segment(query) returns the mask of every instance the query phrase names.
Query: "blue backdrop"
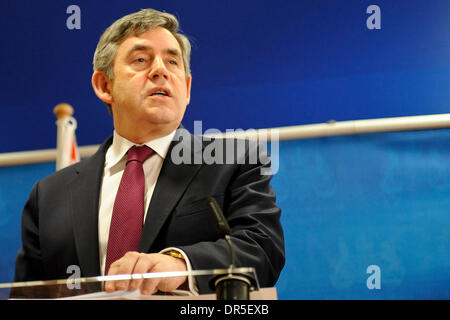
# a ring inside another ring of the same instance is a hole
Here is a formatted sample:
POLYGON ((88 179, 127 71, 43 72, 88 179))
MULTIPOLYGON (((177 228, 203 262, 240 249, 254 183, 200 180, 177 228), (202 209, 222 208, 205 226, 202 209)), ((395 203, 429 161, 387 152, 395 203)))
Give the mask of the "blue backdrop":
POLYGON ((193 41, 192 64, 193 78, 192 99, 184 121, 185 127, 192 129, 194 120, 203 120, 205 128, 261 128, 341 120, 441 113, 449 113, 450 27, 450 0, 369 0, 271 1, 251 0, 211 1, 157 0, 101 1, 81 0, 40 1, 4 0, 0 2, 0 108, 0 152, 49 148, 56 146, 53 106, 61 102, 73 104, 79 125, 78 138, 80 145, 99 144, 112 132, 112 121, 104 105, 94 94, 90 84, 93 53, 102 31, 119 17, 149 6, 176 14, 180 18, 181 28, 193 41), (369 30, 366 25, 368 5, 377 4, 381 11, 381 29, 369 30), (67 6, 77 4, 81 11, 81 29, 67 29, 67 6))
MULTIPOLYGON (((279 146, 279 170, 272 180, 278 197, 277 201, 282 209, 282 222, 285 234, 287 262, 277 285, 279 299, 448 299, 450 295, 450 216, 447 211, 450 205, 450 153, 448 148, 449 130, 441 130, 376 134, 287 141, 282 141, 279 146), (368 289, 367 280, 371 275, 365 271, 373 264, 380 268, 380 289, 368 289)), ((20 213, 34 182, 54 171, 54 163, 0 168, 0 282, 12 281, 15 256, 20 246, 20 213)))
POLYGON ((387 133, 290 141, 280 143, 280 168, 273 181, 283 213, 282 220, 286 236, 286 246, 287 263, 277 286, 281 299, 450 299, 450 217, 448 210, 450 203, 450 153, 448 149, 450 130, 436 130, 398 133, 387 133), (365 272, 371 264, 380 267, 381 289, 368 290, 367 279, 372 275, 365 272))

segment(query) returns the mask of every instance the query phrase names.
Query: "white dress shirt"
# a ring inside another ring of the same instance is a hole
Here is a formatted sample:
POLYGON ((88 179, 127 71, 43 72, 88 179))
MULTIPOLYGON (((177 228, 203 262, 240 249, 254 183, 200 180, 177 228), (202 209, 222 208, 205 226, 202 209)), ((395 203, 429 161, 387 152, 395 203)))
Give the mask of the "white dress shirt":
MULTIPOLYGON (((101 274, 104 275, 105 269, 108 238, 114 203, 119 186, 126 164, 126 154, 129 149, 136 144, 124 138, 114 131, 113 142, 107 151, 105 158, 104 172, 100 194, 99 203, 98 231, 99 239, 99 250, 101 274)), ((154 150, 155 154, 153 155, 143 163, 143 167, 145 178, 145 204, 144 219, 143 223, 145 223, 147 212, 164 159, 168 152, 169 147, 175 133, 174 131, 168 135, 148 142, 143 144, 154 150)), ((173 249, 178 251, 184 256, 188 271, 193 270, 188 258, 182 250, 175 248, 166 248, 160 253, 173 249)), ((192 293, 196 294, 195 286, 192 277, 189 277, 189 287, 192 293)))

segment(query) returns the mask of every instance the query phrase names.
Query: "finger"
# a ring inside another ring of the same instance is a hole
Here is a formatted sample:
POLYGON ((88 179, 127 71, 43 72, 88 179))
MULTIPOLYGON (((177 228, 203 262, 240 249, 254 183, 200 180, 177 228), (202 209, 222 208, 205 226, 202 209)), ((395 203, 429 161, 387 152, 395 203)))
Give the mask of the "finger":
POLYGON ((161 278, 152 278, 148 279, 145 279, 142 284, 141 287, 141 294, 146 295, 150 295, 156 293, 158 286, 158 285, 161 280, 161 278))
MULTIPOLYGON (((119 271, 120 265, 122 260, 120 259, 112 263, 110 267, 107 276, 114 275, 120 274, 119 273, 118 269, 119 271)), ((105 289, 107 292, 111 292, 116 290, 115 285, 116 285, 116 281, 115 280, 105 281, 105 289)))
MULTIPOLYGON (((164 292, 169 292, 174 290, 178 288, 187 281, 187 276, 181 276, 179 277, 167 277, 162 279, 158 284, 157 289, 164 292)), ((187 269, 186 262, 178 258, 168 256, 164 256, 164 262, 159 265, 155 266, 154 271, 156 272, 160 271, 159 268, 166 268, 167 265, 169 265, 171 271, 186 271, 187 269)))
MULTIPOLYGON (((114 271, 118 272, 115 274, 129 274, 133 273, 134 268, 140 256, 141 255, 137 252, 127 252, 121 260, 120 266, 114 271)), ((130 280, 117 280, 119 281, 115 281, 115 286, 116 290, 127 290, 129 286, 130 280)))
MULTIPOLYGON (((134 267, 140 256, 139 252, 127 252, 123 257, 113 263, 110 268, 108 275, 131 274, 134 268, 134 267)), ((130 280, 119 280, 115 281, 108 281, 106 285, 105 284, 105 289, 108 291, 123 290, 127 290, 129 285, 130 280)))
POLYGON ((161 279, 161 280, 158 284, 156 289, 163 292, 170 292, 178 288, 185 282, 187 278, 185 277, 169 277, 167 278, 161 279))
MULTIPOLYGON (((149 272, 152 268, 154 264, 154 259, 152 259, 152 255, 146 255, 142 254, 139 258, 134 267, 133 273, 137 274, 141 274, 149 272)), ((142 278, 138 279, 132 279, 129 286, 129 290, 135 290, 142 286, 143 280, 142 278)))
MULTIPOLYGON (((183 276, 179 277, 169 277, 161 278, 145 279, 142 285, 141 293, 146 294, 151 294, 155 293, 158 289, 164 292, 168 292, 172 291, 176 289, 186 281, 187 277, 183 276)), ((154 264, 148 272, 178 271, 186 271, 186 266, 185 261, 165 255, 157 254, 152 257, 154 260, 154 264)))

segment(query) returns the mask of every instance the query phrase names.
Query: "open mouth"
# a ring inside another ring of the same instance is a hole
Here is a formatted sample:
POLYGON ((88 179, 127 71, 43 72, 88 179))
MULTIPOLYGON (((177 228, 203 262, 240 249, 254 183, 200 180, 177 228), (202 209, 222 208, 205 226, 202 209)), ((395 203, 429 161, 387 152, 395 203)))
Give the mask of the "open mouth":
POLYGON ((154 96, 158 95, 163 96, 169 96, 167 92, 162 90, 158 90, 158 91, 151 93, 150 96, 154 96))
POLYGON ((171 92, 167 88, 163 87, 155 87, 149 92, 149 96, 154 96, 169 97, 171 96, 171 92))

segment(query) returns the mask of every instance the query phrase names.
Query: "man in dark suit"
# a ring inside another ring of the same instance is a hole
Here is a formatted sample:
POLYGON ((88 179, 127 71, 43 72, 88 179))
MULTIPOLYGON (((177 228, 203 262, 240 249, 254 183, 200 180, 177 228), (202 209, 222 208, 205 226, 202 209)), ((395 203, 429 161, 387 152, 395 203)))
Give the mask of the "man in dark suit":
MULTIPOLYGON (((237 141, 233 141, 233 162, 200 163, 193 159, 204 159, 204 152, 212 143, 223 140, 207 140, 186 133, 180 123, 190 99, 191 77, 189 65, 190 47, 188 39, 178 32, 178 22, 172 15, 147 8, 119 19, 106 30, 100 39, 94 57, 93 87, 96 94, 108 107, 114 121, 114 135, 106 140, 92 157, 55 173, 35 184, 23 211, 22 226, 23 245, 17 256, 15 281, 66 278, 68 265, 80 266, 82 276, 89 276, 220 268, 227 268, 229 264, 229 252, 226 242, 217 233, 205 199, 211 196, 218 201, 231 228, 231 234, 236 253, 236 266, 255 267, 260 286, 274 286, 284 264, 284 242, 280 219, 280 209, 275 202, 275 195, 270 185, 271 176, 261 172, 270 166, 266 152, 253 143, 245 142, 245 149, 236 148, 237 141), (142 177, 141 200, 122 199, 129 188, 133 189, 142 177), (141 210, 138 230, 126 215, 141 210), (149 153, 140 160, 133 159, 136 149, 149 153), (129 176, 128 170, 135 170, 137 176, 129 176), (131 161, 139 169, 129 169, 131 161), (258 162, 249 161, 256 154, 258 162)), ((185 277, 109 282, 104 287, 108 291, 138 288, 145 294, 185 287, 194 292, 209 292, 207 281, 185 277)), ((231 143, 221 143, 223 147, 231 143)))

